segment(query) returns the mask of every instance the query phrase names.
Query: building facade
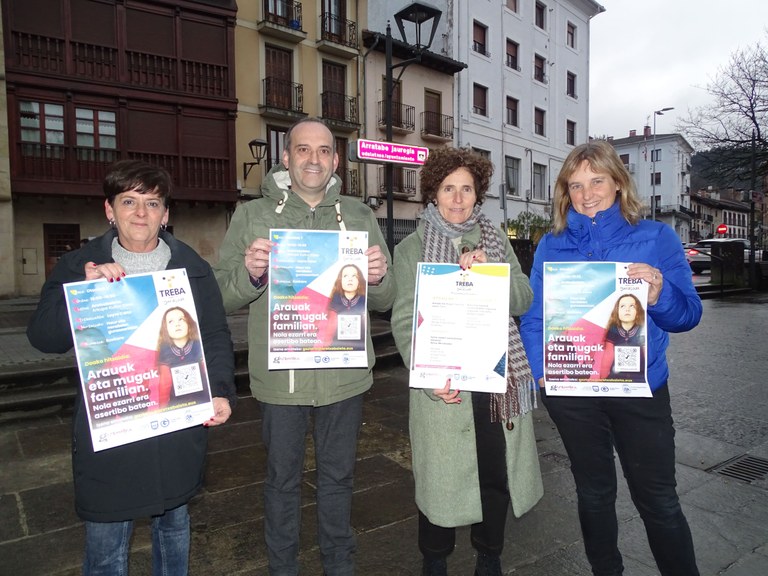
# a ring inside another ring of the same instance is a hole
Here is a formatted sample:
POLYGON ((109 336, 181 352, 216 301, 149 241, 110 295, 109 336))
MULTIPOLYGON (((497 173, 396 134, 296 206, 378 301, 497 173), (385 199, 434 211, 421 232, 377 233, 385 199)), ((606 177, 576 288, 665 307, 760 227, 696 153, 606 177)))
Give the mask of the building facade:
POLYGON ((691 206, 691 192, 690 187, 692 147, 681 134, 653 134, 651 128, 646 126, 641 134, 633 130, 627 138, 609 138, 634 180, 640 198, 644 205, 645 217, 654 219, 664 222, 673 228, 684 244, 696 240, 692 238, 692 224, 695 214, 691 206))
MULTIPOLYGON (((549 219, 553 183, 566 156, 571 149, 588 138, 589 26, 591 18, 605 10, 593 0, 498 0, 491 2, 473 3, 454 0, 439 0, 430 3, 442 11, 442 16, 430 51, 467 65, 467 70, 455 73, 454 98, 451 113, 444 91, 441 100, 443 114, 452 115, 453 127, 452 145, 472 148, 490 157, 496 168, 483 211, 497 224, 527 213, 549 219)), ((408 2, 369 3, 369 27, 383 31, 388 20, 408 2)), ((512 236, 527 237, 527 229, 511 229, 512 236)), ((428 108, 429 86, 423 86, 424 110, 428 108)), ((418 82, 420 78, 411 79, 406 71, 403 82, 418 82)), ((430 142, 430 147, 443 142, 430 142)))
MULTIPOLYGON (((757 210, 750 215, 751 207, 750 203, 749 192, 740 190, 719 190, 709 187, 708 189, 695 191, 691 195, 691 207, 695 215, 691 225, 691 241, 695 242, 699 240, 714 238, 743 238, 750 239, 750 218, 758 231, 762 228, 760 220, 754 216, 762 214, 762 202, 757 203, 757 210), (720 234, 717 228, 725 224, 726 231, 720 234)), ((762 238, 757 234, 756 247, 762 247, 762 238)))
MULTIPOLYGON (((573 147, 588 140, 590 20, 605 9, 592 0, 503 0, 495 2, 473 4, 455 1, 453 8, 455 25, 452 40, 458 59, 467 61, 471 73, 461 75, 457 108, 461 116, 457 137, 458 145, 471 147, 488 155, 497 168, 484 210, 495 223, 517 218, 524 214, 549 219, 554 182, 565 158, 573 147)), ((528 238, 528 230, 524 228, 509 230, 514 236, 528 238)))
POLYGON ((12 278, 3 285, 3 295, 36 295, 62 253, 79 245, 81 240, 102 234, 107 227, 101 183, 109 165, 120 158, 139 158, 161 165, 170 172, 174 186, 169 228, 208 260, 214 262, 232 209, 238 199, 235 164, 235 95, 234 28, 237 7, 234 0, 185 1, 135 0, 112 2, 89 0, 2 0, 6 80, 10 198, 2 198, 3 210, 12 212, 12 235, 3 232, 1 253, 10 256, 6 269, 12 278))
MULTIPOLYGON (((455 75, 465 68, 464 64, 429 50, 423 51, 416 62, 403 69, 402 63, 414 57, 412 48, 396 37, 392 37, 392 142, 423 148, 452 145, 455 137, 455 75)), ((384 32, 364 31, 363 40, 367 49, 364 66, 365 123, 360 136, 366 139, 386 141, 387 128, 386 107, 387 96, 386 69, 386 27, 384 32)), ((392 167, 392 210, 396 225, 395 243, 415 228, 416 220, 422 209, 422 200, 418 183, 418 165, 398 165, 392 167)), ((387 164, 368 163, 360 167, 364 170, 368 203, 376 212, 377 217, 384 229, 388 202, 387 164)), ((396 30, 390 35, 399 34, 396 30)))
POLYGON ((238 6, 236 33, 238 114, 237 129, 237 163, 243 167, 238 179, 241 200, 259 196, 261 181, 268 170, 281 160, 285 133, 292 123, 304 117, 318 117, 323 119, 335 135, 340 160, 337 172, 343 180, 343 193, 363 199, 364 187, 358 167, 350 162, 347 154, 349 143, 357 139, 363 114, 361 96, 360 20, 365 3, 352 0, 327 0, 312 2, 240 0, 238 6), (254 141, 265 147, 263 160, 249 168, 247 164, 256 162, 248 144, 254 141))

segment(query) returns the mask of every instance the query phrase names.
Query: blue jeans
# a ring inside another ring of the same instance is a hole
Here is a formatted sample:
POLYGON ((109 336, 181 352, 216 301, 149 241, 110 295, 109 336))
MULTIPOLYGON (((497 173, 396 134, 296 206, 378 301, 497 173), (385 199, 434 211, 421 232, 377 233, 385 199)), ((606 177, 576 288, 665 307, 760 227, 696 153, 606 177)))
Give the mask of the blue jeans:
MULTIPOLYGON (((128 574, 128 555, 131 535, 133 530, 133 520, 117 522, 85 522, 86 532, 86 544, 83 571, 83 576, 124 576, 128 574)), ((183 505, 151 519, 152 540, 153 576, 186 576, 188 572, 190 540, 190 527, 187 505, 183 505)))
POLYGON ((577 492, 579 517, 586 553, 595 576, 618 576, 623 574, 622 557, 618 549, 618 525, 615 507, 617 482, 614 459, 614 447, 618 454, 633 502, 643 520, 652 553, 662 576, 698 576, 692 538, 687 521, 683 514, 676 491, 674 431, 668 387, 664 385, 653 393, 653 398, 593 398, 549 396, 542 389, 542 399, 561 436, 569 457, 577 492))
POLYGON ((267 449, 267 473, 264 490, 265 510, 265 535, 271 576, 296 576, 299 572, 298 554, 301 519, 301 487, 305 450, 305 437, 309 427, 310 417, 314 418, 313 436, 317 469, 317 505, 318 541, 326 576, 354 576, 355 535, 350 523, 353 486, 353 478, 358 436, 362 415, 362 394, 349 399, 323 407, 284 405, 260 403, 263 419, 262 435, 267 449))

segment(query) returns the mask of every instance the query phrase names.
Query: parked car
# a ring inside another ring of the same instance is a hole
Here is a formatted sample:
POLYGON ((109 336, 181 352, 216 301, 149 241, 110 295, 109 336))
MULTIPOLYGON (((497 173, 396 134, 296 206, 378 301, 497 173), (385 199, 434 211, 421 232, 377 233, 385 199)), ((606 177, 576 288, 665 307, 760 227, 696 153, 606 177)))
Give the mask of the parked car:
MULTIPOLYGON (((741 238, 717 238, 702 240, 686 250, 686 257, 693 272, 698 274, 711 268, 711 259, 710 255, 713 247, 718 244, 729 242, 738 242, 743 244, 743 256, 745 264, 749 262, 750 252, 750 240, 741 238)), ((762 250, 755 250, 755 260, 762 260, 762 250)))

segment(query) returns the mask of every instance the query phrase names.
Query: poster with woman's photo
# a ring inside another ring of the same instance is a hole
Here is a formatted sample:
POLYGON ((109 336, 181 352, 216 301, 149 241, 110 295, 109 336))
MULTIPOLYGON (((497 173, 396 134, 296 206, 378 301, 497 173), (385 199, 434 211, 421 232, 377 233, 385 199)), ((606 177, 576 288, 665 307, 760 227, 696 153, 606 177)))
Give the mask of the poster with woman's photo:
POLYGON ((367 351, 367 259, 368 237, 365 231, 329 231, 286 229, 272 229, 269 237, 275 244, 270 254, 269 283, 268 293, 270 314, 269 330, 269 368, 273 370, 317 368, 362 367, 368 366, 367 351))
POLYGON ((64 284, 65 294, 94 450, 98 451, 201 424, 213 416, 213 409, 203 348, 198 326, 196 309, 185 268, 144 274, 130 275, 115 283, 102 279, 64 284))
POLYGON ((647 381, 647 306, 648 286, 643 280, 629 278, 626 271, 628 263, 616 262, 545 262, 543 268, 544 306, 544 376, 547 395, 580 396, 652 397, 647 381))

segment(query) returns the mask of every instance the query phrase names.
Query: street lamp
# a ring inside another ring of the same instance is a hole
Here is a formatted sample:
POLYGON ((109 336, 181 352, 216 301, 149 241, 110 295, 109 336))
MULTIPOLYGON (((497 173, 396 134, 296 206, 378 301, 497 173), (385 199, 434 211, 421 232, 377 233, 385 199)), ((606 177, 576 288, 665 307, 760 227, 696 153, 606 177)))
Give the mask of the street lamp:
POLYGON ((243 162, 243 182, 244 184, 252 168, 260 163, 266 155, 267 149, 267 143, 265 140, 256 138, 250 141, 248 145, 252 156, 255 160, 252 162, 243 162))
MULTIPOLYGON (((414 2, 397 12, 394 17, 403 41, 413 54, 412 58, 404 60, 397 64, 392 64, 392 42, 391 27, 388 20, 386 31, 386 84, 385 107, 386 141, 391 143, 393 138, 393 94, 394 90, 393 71, 397 67, 401 68, 398 81, 407 66, 413 63, 421 61, 422 53, 430 47, 435 36, 442 11, 432 6, 418 2, 414 2), (411 22, 415 28, 415 44, 408 45, 405 29, 405 22, 411 22), (422 26, 431 21, 431 30, 426 44, 422 44, 422 26)), ((385 174, 385 181, 387 204, 387 245, 391 255, 394 255, 394 199, 393 195, 394 163, 386 163, 385 174)))
POLYGON ((657 153, 656 148, 656 116, 665 114, 663 113, 675 109, 672 107, 666 107, 659 110, 654 111, 653 116, 653 133, 652 162, 652 187, 651 204, 652 220, 656 220, 656 197, 655 193, 656 173, 655 166, 657 153))

